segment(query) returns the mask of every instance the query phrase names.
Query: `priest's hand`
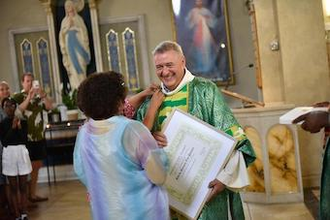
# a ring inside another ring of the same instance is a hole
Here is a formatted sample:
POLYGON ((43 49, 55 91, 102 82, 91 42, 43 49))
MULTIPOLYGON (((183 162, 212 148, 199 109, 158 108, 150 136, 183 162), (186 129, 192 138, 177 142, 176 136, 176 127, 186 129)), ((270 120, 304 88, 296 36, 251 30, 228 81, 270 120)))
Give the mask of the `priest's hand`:
POLYGON ((159 131, 155 131, 157 132, 153 132, 152 134, 155 139, 157 142, 159 146, 159 147, 163 147, 167 146, 167 139, 165 135, 161 132, 159 131))
POLYGON ((215 179, 209 183, 208 187, 211 188, 211 193, 209 195, 207 199, 207 202, 210 202, 213 198, 224 190, 226 186, 223 183, 216 179, 215 179))

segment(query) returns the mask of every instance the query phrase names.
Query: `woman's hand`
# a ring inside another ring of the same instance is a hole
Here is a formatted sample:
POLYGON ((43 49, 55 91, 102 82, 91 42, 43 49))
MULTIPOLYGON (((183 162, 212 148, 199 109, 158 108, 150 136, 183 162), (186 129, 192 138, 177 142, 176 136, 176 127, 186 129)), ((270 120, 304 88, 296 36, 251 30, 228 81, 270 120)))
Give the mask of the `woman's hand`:
POLYGON ((166 137, 162 132, 158 131, 157 132, 153 132, 152 134, 155 139, 157 142, 160 148, 161 146, 161 148, 167 146, 167 139, 166 137))
POLYGON ((148 88, 147 88, 143 91, 141 92, 143 92, 145 96, 150 96, 154 94, 154 93, 160 89, 160 88, 159 84, 153 83, 151 83, 148 88))
POLYGON ((154 108, 155 110, 159 110, 158 109, 161 105, 163 101, 165 96, 159 88, 158 90, 156 90, 152 96, 150 104, 150 107, 148 108, 154 108))

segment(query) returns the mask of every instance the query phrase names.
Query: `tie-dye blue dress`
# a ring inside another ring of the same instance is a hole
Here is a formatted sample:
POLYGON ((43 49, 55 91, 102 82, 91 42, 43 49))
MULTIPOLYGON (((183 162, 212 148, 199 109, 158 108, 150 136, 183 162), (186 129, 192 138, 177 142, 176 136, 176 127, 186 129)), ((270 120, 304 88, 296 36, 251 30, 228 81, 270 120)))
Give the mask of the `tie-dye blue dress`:
POLYGON ((165 180, 166 174, 165 166, 167 162, 166 156, 161 148, 159 149, 156 142, 150 133, 148 129, 139 122, 128 119, 122 116, 115 116, 105 120, 96 121, 91 119, 81 127, 78 133, 74 153, 74 169, 79 178, 85 185, 89 193, 93 219, 106 220, 112 219, 135 220, 165 220, 169 218, 169 212, 167 192, 161 185, 165 180))

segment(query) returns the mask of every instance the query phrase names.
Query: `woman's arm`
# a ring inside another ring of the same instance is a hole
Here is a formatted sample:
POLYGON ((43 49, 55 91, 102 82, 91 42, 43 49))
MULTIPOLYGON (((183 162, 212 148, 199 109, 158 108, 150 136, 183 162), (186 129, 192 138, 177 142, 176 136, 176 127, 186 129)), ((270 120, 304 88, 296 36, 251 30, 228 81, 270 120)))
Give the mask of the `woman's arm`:
POLYGON ((145 171, 147 176, 152 183, 160 185, 164 183, 166 178, 166 174, 167 158, 165 152, 159 148, 155 140, 148 129, 140 123, 136 121, 134 121, 128 125, 125 131, 123 138, 123 144, 126 151, 133 161, 139 164, 145 171))
POLYGON ((161 91, 162 90, 157 90, 153 95, 151 99, 150 104, 147 110, 145 118, 143 120, 143 124, 150 130, 153 128, 154 122, 157 115, 158 110, 161 105, 163 101, 165 96, 164 95, 161 91))
POLYGON ((147 97, 152 95, 158 88, 159 90, 159 85, 152 83, 149 87, 142 91, 134 95, 127 98, 126 97, 124 108, 124 115, 129 118, 133 118, 133 117, 135 113, 136 109, 138 109, 140 105, 144 102, 147 97))

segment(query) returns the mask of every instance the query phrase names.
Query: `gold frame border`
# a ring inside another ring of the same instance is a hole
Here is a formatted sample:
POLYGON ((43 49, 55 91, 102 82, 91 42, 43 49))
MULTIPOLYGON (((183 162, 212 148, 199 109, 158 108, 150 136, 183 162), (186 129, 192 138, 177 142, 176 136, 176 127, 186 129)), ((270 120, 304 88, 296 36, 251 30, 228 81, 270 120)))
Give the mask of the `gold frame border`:
MULTIPOLYGON (((227 1, 228 0, 223 0, 224 4, 224 5, 225 25, 227 41, 227 45, 228 49, 227 48, 229 60, 229 69, 230 73, 229 74, 230 76, 229 85, 234 85, 236 81, 235 78, 235 76, 233 70, 233 65, 232 50, 230 34, 230 30, 228 14, 227 1)), ((173 10, 173 6, 172 1, 174 0, 169 0, 169 4, 171 12, 171 25, 173 34, 173 38, 176 42, 177 40, 176 25, 174 12, 173 10)), ((218 86, 226 86, 228 85, 228 81, 220 82, 222 81, 214 81, 217 85, 218 86)), ((222 0, 218 0, 220 1, 222 0)))

